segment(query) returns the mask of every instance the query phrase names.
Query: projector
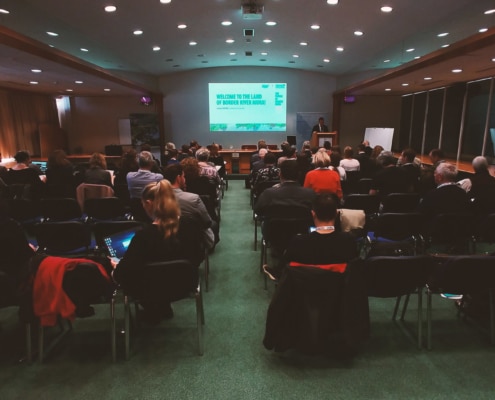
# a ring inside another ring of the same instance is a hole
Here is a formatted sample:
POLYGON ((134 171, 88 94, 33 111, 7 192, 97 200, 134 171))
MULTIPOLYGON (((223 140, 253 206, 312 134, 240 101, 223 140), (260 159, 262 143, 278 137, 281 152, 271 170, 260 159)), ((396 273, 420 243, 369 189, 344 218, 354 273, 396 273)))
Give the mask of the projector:
POLYGON ((250 20, 260 20, 262 17, 263 10, 263 6, 255 4, 246 4, 241 6, 242 16, 243 14, 243 19, 250 20))

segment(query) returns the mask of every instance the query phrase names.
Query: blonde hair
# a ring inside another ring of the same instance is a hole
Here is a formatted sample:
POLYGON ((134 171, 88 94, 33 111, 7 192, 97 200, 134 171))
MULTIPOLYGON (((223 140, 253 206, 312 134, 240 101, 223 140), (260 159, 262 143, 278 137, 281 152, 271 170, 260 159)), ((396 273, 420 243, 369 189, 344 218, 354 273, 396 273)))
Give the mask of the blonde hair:
POLYGON ((330 166, 330 157, 327 153, 325 148, 321 148, 314 154, 313 158, 313 162, 315 166, 315 168, 322 168, 330 166))
POLYGON ((175 235, 179 229, 180 208, 175 196, 173 189, 169 181, 164 179, 156 183, 149 183, 144 189, 142 195, 142 201, 152 201, 152 214, 154 221, 159 227, 163 234, 165 239, 175 235))
POLYGON ((102 153, 93 153, 89 161, 89 167, 92 168, 101 167, 101 168, 106 170, 107 169, 107 165, 105 157, 102 153))

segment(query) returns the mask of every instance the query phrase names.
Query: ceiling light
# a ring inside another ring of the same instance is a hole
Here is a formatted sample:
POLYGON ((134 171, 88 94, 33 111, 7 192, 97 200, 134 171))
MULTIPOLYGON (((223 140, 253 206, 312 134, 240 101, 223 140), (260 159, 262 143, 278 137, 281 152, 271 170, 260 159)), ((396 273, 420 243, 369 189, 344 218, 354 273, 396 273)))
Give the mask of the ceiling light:
POLYGON ((0 9, 0 14, 9 14, 10 12, 8 10, 4 9, 0 9))
POLYGON ((269 54, 266 52, 261 52, 261 55, 265 56, 269 54))
POLYGON ((83 84, 83 81, 77 80, 74 82, 77 84, 83 84))
POLYGON ((115 12, 116 10, 116 6, 109 5, 109 6, 104 7, 104 10, 107 12, 112 13, 110 12, 115 12))
POLYGON ((274 26, 278 24, 274 21, 267 21, 266 24, 268 26, 274 26))
POLYGON ((158 46, 153 46, 152 50, 155 51, 159 51, 161 48, 158 46))
POLYGON ((358 30, 354 32, 354 35, 357 36, 362 36, 364 33, 361 31, 358 30))
POLYGON ((171 3, 171 0, 160 0, 160 3, 164 4, 168 4, 171 3))
POLYGON ((392 60, 389 59, 387 59, 382 62, 387 63, 388 63, 392 60))
POLYGON ((225 26, 229 26, 233 24, 231 23, 233 22, 229 21, 225 20, 227 21, 223 21, 222 20, 221 25, 225 26))
POLYGON ((459 68, 457 69, 453 69, 452 72, 455 73, 461 73, 462 71, 463 70, 459 68))
POLYGON ((415 50, 414 48, 410 48, 405 51, 407 52, 411 52, 415 50))
POLYGON ((337 5, 339 1, 340 0, 327 0, 327 3, 331 5, 337 5))
POLYGON ((424 77, 424 80, 432 80, 432 77, 424 77))
POLYGON ((264 39, 263 42, 269 44, 267 43, 271 43, 273 41, 269 39, 264 39))
POLYGON ((320 26, 316 24, 312 24, 314 25, 311 25, 311 29, 316 30, 320 29, 320 26))
POLYGON ((420 59, 420 56, 415 56, 414 59, 420 59))
POLYGON ((446 48, 450 46, 449 44, 445 44, 440 47, 445 48, 446 48))
POLYGON ((136 35, 142 35, 143 33, 143 31, 138 29, 138 30, 133 31, 133 34, 136 35))
POLYGON ((340 46, 335 49, 339 52, 343 52, 344 50, 345 49, 341 46, 340 46))
POLYGON ((193 41, 190 41, 189 44, 190 46, 194 46, 197 45, 197 42, 193 41))
POLYGON ((489 29, 487 28, 480 28, 479 31, 481 33, 483 33, 487 31, 489 29))
POLYGON ((187 28, 187 25, 185 24, 180 24, 176 27, 178 27, 178 29, 183 29, 187 28))
POLYGON ((34 73, 40 73, 43 71, 40 69, 32 69, 30 70, 34 73))
POLYGON ((391 88, 386 88, 385 91, 391 91, 391 88))
POLYGON ((230 43, 229 44, 236 42, 235 41, 234 39, 228 39, 227 38, 226 43, 230 43))
POLYGON ((300 45, 302 46, 306 46, 309 44, 306 42, 300 42, 300 45))
POLYGON ((436 36, 440 37, 444 37, 448 35, 450 33, 445 32, 444 33, 440 33, 436 36))
POLYGON ((85 48, 81 48, 80 50, 84 52, 89 52, 89 50, 85 48))
POLYGON ((381 11, 387 13, 391 12, 393 9, 392 7, 388 6, 383 6, 382 8, 381 6, 381 11))
POLYGON ((295 54, 294 53, 292 57, 295 58, 299 58, 299 55, 295 54))
POLYGON ((58 36, 58 34, 54 32, 47 31, 46 33, 50 36, 54 36, 54 37, 58 36))
POLYGON ((73 89, 66 89, 67 92, 73 92, 73 89))
POLYGON ((330 59, 326 58, 322 60, 324 61, 322 62, 329 63, 330 61, 330 59))
POLYGON ((492 9, 485 11, 484 14, 487 15, 495 13, 495 9, 492 9))
POLYGON ((490 61, 495 62, 495 58, 491 58, 493 59, 490 61))
POLYGON ((33 85, 37 85, 39 83, 36 81, 30 81, 29 83, 33 85))
POLYGON ((406 87, 410 85, 407 83, 402 83, 402 86, 406 87))
POLYGON ((111 90, 112 89, 106 88, 102 89, 106 92, 110 92, 111 90))
POLYGON ((230 52, 229 55, 232 56, 236 55, 236 52, 230 52))

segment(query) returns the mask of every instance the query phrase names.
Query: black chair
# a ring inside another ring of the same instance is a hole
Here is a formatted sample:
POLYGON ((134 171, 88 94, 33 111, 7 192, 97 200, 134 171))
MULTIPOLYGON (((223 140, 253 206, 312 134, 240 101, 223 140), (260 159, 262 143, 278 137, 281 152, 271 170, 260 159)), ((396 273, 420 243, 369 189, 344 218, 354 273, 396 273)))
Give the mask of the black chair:
POLYGON ((40 209, 43 220, 47 222, 50 221, 57 221, 82 220, 82 212, 78 202, 75 198, 46 198, 40 200, 40 209))
POLYGON ((369 194, 372 185, 372 181, 374 181, 370 178, 360 178, 358 182, 358 193, 361 194, 369 194))
MULTIPOLYGON (((434 266, 434 261, 433 257, 425 256, 417 256, 389 257, 385 256, 372 257, 365 260, 365 264, 363 269, 368 297, 391 298, 396 298, 392 319, 396 320, 402 296, 407 296, 405 302, 400 320, 403 322, 410 294, 417 293, 418 300, 417 305, 417 330, 416 337, 418 349, 422 349, 422 331, 423 327, 422 308, 422 291, 426 283, 428 277, 434 266)), ((403 330, 409 337, 413 337, 409 331, 405 329, 403 330)))
POLYGON ((119 198, 125 207, 130 207, 130 196, 127 184, 115 184, 114 187, 114 195, 119 198))
POLYGON ((420 200, 420 195, 416 193, 391 193, 382 198, 382 207, 381 212, 388 213, 402 213, 415 212, 418 208, 420 200))
POLYGON ((434 252, 441 252, 449 254, 469 254, 472 241, 474 218, 473 214, 469 213, 446 213, 444 214, 439 214, 430 221, 425 221, 425 225, 424 234, 427 251, 434 252))
MULTIPOLYGON (((251 204, 252 208, 253 208, 257 200, 263 191, 275 185, 280 183, 280 180, 271 180, 269 181, 263 181, 258 183, 255 187, 251 189, 251 204)), ((254 227, 254 250, 257 251, 258 233, 258 226, 262 220, 261 216, 256 215, 253 209, 253 219, 255 224, 254 227)))
MULTIPOLYGON (((130 302, 133 300, 136 306, 136 312, 139 312, 137 305, 140 302, 158 302, 169 303, 184 299, 191 298, 195 299, 199 355, 203 355, 204 350, 203 341, 204 312, 203 305, 202 293, 199 281, 197 268, 192 265, 188 260, 175 260, 173 261, 151 263, 143 266, 142 271, 143 278, 141 288, 141 293, 132 295, 124 290, 125 324, 125 358, 129 360, 130 354, 130 327, 131 311, 130 302)), ((115 318, 115 312, 111 313, 115 318)))
POLYGON ((346 171, 346 178, 345 180, 341 182, 342 186, 342 189, 344 196, 354 193, 359 193, 359 181, 361 177, 361 172, 359 171, 346 171))
POLYGON ((344 199, 344 203, 343 208, 363 210, 367 216, 378 212, 380 204, 380 200, 377 196, 366 194, 348 194, 344 199))
POLYGON ((140 198, 131 198, 130 201, 130 212, 134 220, 142 222, 151 222, 151 219, 146 212, 143 207, 142 202, 140 198))
POLYGON ((478 249, 478 245, 484 244, 491 245, 495 243, 495 214, 491 214, 485 215, 481 217, 477 217, 473 229, 473 253, 477 253, 478 249))
POLYGON ((29 200, 20 198, 18 199, 9 199, 7 202, 7 215, 11 218, 20 223, 27 232, 32 233, 33 226, 37 223, 39 223, 42 219, 39 202, 34 200, 29 200))
POLYGON ((60 221, 56 222, 45 222, 34 225, 34 232, 39 247, 38 251, 50 255, 64 256, 75 255, 86 255, 91 254, 90 248, 91 244, 91 234, 90 227, 85 223, 78 221, 60 221))
POLYGON ((86 214, 90 221, 107 220, 125 220, 127 217, 127 211, 120 199, 117 197, 104 197, 102 198, 94 198, 86 199, 84 203, 84 213, 86 214))
MULTIPOLYGON (((427 347, 431 350, 432 336, 432 295, 436 293, 449 293, 463 295, 487 295, 489 314, 489 333, 491 345, 495 345, 495 311, 493 302, 493 298, 495 287, 495 258, 491 256, 479 255, 465 255, 461 256, 452 256, 443 258, 439 258, 439 264, 435 272, 427 283, 427 347)), ((462 302, 459 311, 462 312, 462 302)))

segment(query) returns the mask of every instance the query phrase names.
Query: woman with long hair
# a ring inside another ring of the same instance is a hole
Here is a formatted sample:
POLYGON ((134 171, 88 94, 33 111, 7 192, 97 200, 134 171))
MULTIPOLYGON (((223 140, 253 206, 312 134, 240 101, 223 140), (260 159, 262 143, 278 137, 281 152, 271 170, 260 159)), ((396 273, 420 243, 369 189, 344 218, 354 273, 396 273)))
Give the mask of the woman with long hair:
MULTIPOLYGON (((141 200, 144 209, 153 222, 144 226, 142 230, 138 231, 133 238, 123 258, 118 264, 112 261, 114 272, 113 277, 130 294, 139 297, 145 289, 142 280, 142 266, 151 262, 169 261, 181 259, 187 259, 194 265, 199 267, 204 255, 201 239, 201 231, 186 218, 181 218, 181 211, 170 182, 165 179, 155 183, 148 184, 143 191, 141 200)), ((145 311, 141 314, 144 320, 151 323, 156 323, 165 318, 171 318, 174 314, 169 304, 148 303, 142 304, 145 311)))
POLYGON ((89 161, 89 168, 85 171, 83 183, 105 185, 113 187, 112 181, 111 174, 107 169, 107 165, 105 157, 102 153, 93 153, 89 161))

